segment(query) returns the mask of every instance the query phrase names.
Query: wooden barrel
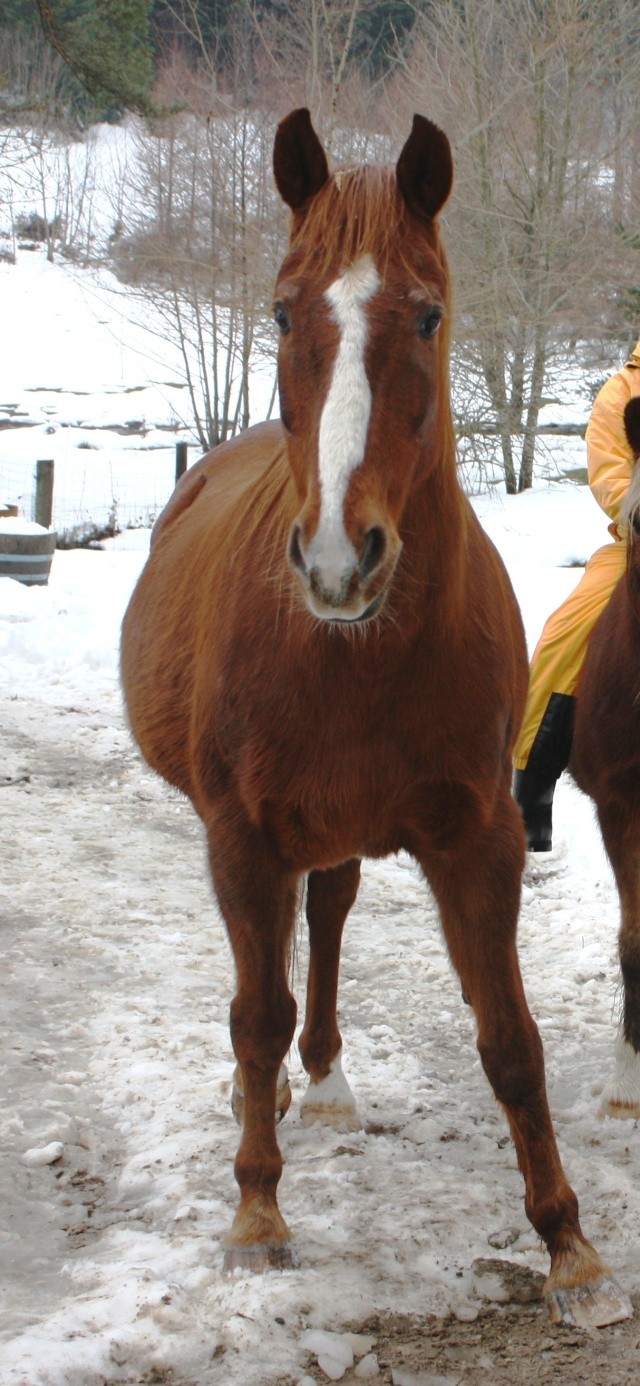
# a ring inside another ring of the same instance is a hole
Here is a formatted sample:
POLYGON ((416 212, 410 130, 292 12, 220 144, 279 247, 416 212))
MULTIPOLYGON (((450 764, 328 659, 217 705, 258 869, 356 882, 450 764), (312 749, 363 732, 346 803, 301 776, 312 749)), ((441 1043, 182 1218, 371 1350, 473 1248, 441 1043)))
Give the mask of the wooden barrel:
POLYGON ((47 585, 57 538, 56 532, 42 529, 36 532, 14 532, 8 533, 0 529, 0 577, 10 577, 28 585, 47 585))

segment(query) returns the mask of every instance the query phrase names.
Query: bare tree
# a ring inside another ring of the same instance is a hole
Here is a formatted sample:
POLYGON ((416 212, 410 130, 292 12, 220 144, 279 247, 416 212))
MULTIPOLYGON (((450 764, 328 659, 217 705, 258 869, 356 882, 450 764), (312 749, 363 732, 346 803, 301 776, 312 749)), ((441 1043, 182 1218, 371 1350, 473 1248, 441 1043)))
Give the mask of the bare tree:
POLYGON ((354 68, 353 58, 356 23, 360 14, 371 4, 371 0, 283 0, 269 15, 258 9, 253 0, 246 0, 250 7, 258 40, 257 61, 261 52, 266 60, 261 67, 261 75, 277 92, 283 110, 303 104, 309 106, 328 153, 336 152, 343 157, 344 127, 339 147, 335 150, 339 127, 360 126, 365 129, 370 122, 362 117, 371 100, 369 85, 354 68))
POLYGON ((81 132, 71 111, 68 78, 61 58, 38 33, 7 29, 0 30, 0 118, 5 118, 0 138, 2 149, 0 180, 0 198, 15 233, 44 241, 50 262, 58 246, 68 253, 89 250, 88 238, 93 192, 93 140, 91 132, 81 132))
MULTIPOLYGON (((639 82, 640 26, 637 6, 629 0, 616 0, 619 25, 625 23, 628 42, 624 50, 611 30, 611 4, 602 0, 443 0, 426 15, 405 76, 414 103, 434 116, 453 134, 456 146, 457 192, 450 214, 450 237, 458 287, 458 356, 464 376, 481 379, 500 444, 507 490, 530 487, 540 411, 553 383, 556 356, 567 341, 602 330, 596 319, 607 293, 632 270, 633 250, 630 239, 616 241, 613 185, 618 129, 610 117, 614 78, 619 102, 639 82)), ((394 107, 406 105, 406 97, 395 88, 394 107)))
POLYGON ((271 130, 244 107, 226 109, 221 102, 216 113, 203 120, 195 112, 172 117, 154 129, 140 128, 136 172, 137 200, 128 199, 128 224, 113 249, 120 275, 133 287, 140 302, 150 304, 157 321, 180 349, 196 432, 203 449, 216 445, 249 423, 251 415, 251 367, 269 348, 273 334, 259 331, 269 302, 284 224, 271 190, 270 158, 271 130))
POLYGON ((270 408, 275 401, 275 340, 269 319, 272 289, 285 241, 285 214, 273 188, 271 155, 275 122, 293 104, 308 101, 322 108, 324 128, 332 133, 339 157, 365 156, 373 141, 366 120, 361 119, 366 88, 347 69, 354 27, 362 0, 309 0, 279 6, 276 16, 258 26, 252 0, 248 0, 223 57, 209 45, 201 25, 202 6, 195 0, 173 0, 175 33, 182 37, 160 65, 154 99, 166 107, 182 106, 180 113, 140 126, 137 165, 124 231, 113 247, 116 267, 180 348, 196 433, 203 448, 215 445, 251 422, 253 372, 268 363, 273 381, 270 408), (335 124, 341 101, 345 124, 335 124))

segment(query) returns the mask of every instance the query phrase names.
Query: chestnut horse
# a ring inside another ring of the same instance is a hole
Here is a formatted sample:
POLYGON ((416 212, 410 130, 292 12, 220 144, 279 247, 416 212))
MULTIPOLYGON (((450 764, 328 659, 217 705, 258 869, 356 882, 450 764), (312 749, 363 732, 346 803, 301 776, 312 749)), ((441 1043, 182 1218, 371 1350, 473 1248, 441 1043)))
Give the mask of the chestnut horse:
POLYGON ((622 511, 628 525, 627 569, 591 635, 577 702, 570 770, 579 786, 595 801, 604 844, 615 876, 620 902, 621 921, 619 949, 623 986, 622 1028, 616 1047, 616 1073, 605 1097, 604 1112, 617 1117, 640 1118, 640 465, 640 396, 628 400, 623 418, 629 445, 636 464, 622 511))
POLYGON ((556 1321, 601 1323, 627 1315, 630 1306, 579 1229, 577 1201, 560 1164, 547 1103, 541 1043, 526 1002, 515 948, 524 845, 520 813, 511 796, 511 749, 526 697, 527 664, 520 616, 506 572, 458 485, 448 385, 449 287, 436 217, 451 191, 452 167, 448 138, 418 115, 395 168, 345 167, 332 176, 307 110, 296 110, 278 126, 274 152, 275 183, 292 212, 290 246, 277 280, 274 314, 281 335, 278 370, 282 421, 255 427, 209 454, 184 476, 156 527, 152 550, 123 622, 122 673, 132 730, 150 765, 191 799, 206 828, 211 876, 234 952, 238 988, 231 1005, 231 1036, 239 1068, 235 1104, 245 1118, 235 1168, 241 1199, 227 1242, 227 1267, 290 1265, 289 1233, 275 1198, 282 1165, 274 1121, 290 1099, 283 1061, 294 1035, 297 1008, 288 984, 288 958, 300 881, 308 874, 309 977, 300 1051, 309 1079, 305 1117, 356 1125, 354 1100, 340 1066, 341 1042, 336 1016, 340 939, 358 888, 361 859, 407 850, 418 861, 437 899, 449 953, 476 1014, 481 1062, 509 1120, 526 1186, 526 1210, 552 1256, 548 1295, 556 1321))

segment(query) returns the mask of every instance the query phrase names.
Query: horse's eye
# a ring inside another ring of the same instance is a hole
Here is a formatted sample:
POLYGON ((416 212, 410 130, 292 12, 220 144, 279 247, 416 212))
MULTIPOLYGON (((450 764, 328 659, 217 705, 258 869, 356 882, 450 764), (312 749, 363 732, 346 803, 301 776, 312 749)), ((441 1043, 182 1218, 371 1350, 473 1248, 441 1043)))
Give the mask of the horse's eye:
POLYGON ((423 312, 418 319, 418 333, 421 338, 426 339, 432 338, 437 332, 441 322, 443 314, 442 306, 434 305, 423 312))
POLYGON ((291 321, 288 313, 281 303, 274 304, 274 318, 279 330, 282 335, 286 335, 290 331, 291 325, 291 321))

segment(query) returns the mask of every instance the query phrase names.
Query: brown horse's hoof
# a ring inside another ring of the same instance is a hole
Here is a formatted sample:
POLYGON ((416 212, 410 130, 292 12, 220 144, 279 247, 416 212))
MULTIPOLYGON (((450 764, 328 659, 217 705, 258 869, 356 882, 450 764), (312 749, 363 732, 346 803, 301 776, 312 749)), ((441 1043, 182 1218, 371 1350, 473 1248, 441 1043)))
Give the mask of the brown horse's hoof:
POLYGON ((632 1120, 640 1118, 640 1102, 624 1101, 618 1101, 613 1098, 609 1098, 604 1101, 600 1109, 600 1116, 607 1116, 621 1120, 632 1120))
POLYGON ((545 1296, 552 1324, 588 1330, 609 1325, 633 1316, 632 1303, 612 1277, 603 1276, 589 1284, 575 1288, 560 1287, 549 1291, 545 1296))
POLYGON ((294 1268, 298 1264, 290 1242, 280 1243, 265 1243, 250 1245, 230 1245, 224 1250, 223 1271, 227 1273, 238 1270, 260 1273, 271 1270, 286 1270, 294 1268))
POLYGON ((301 1106, 300 1112, 302 1123, 307 1128, 317 1123, 327 1126, 339 1133, 354 1133, 363 1130, 363 1124, 359 1117, 355 1106, 315 1103, 311 1101, 305 1101, 301 1106))
POLYGON ((640 1055, 630 1043, 624 1039, 624 1035, 620 1033, 617 1038, 615 1049, 615 1072, 604 1093, 599 1115, 625 1120, 632 1120, 640 1117, 640 1055))
POLYGON ((356 1132, 362 1130, 362 1123, 358 1115, 354 1097, 342 1070, 340 1051, 330 1064, 328 1074, 320 1080, 311 1080, 300 1105, 300 1117, 305 1128, 319 1122, 332 1128, 338 1132, 356 1132))
MULTIPOLYGON (((276 1099, 276 1123, 282 1121, 291 1104, 292 1095, 286 1067, 282 1065, 279 1072, 276 1099)), ((232 1111, 238 1125, 242 1126, 244 1118, 244 1096, 240 1066, 237 1064, 234 1074, 231 1101, 232 1111)))

